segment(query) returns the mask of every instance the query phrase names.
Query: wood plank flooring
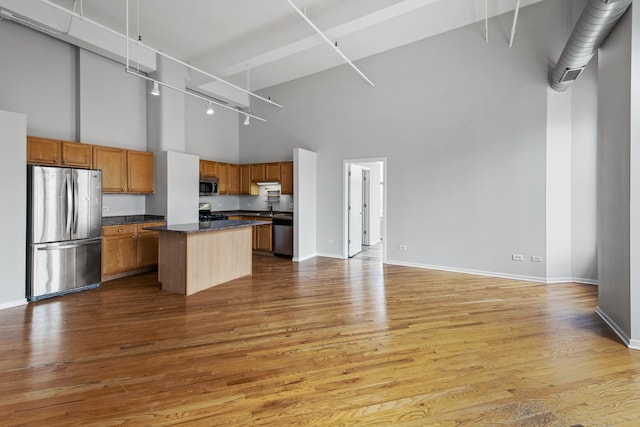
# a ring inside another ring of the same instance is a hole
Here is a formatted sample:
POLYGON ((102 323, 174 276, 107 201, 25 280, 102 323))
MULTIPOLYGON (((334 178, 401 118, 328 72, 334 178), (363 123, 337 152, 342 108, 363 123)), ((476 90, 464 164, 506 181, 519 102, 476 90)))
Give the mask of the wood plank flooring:
POLYGON ((596 315, 597 288, 576 284, 546 285, 393 266, 353 259, 348 261, 320 258, 297 264, 281 258, 254 257, 254 274, 187 297, 162 292, 154 272, 109 282, 98 289, 0 311, 0 426, 35 426, 114 425, 275 426, 636 426, 640 425, 640 353, 625 348, 596 315))

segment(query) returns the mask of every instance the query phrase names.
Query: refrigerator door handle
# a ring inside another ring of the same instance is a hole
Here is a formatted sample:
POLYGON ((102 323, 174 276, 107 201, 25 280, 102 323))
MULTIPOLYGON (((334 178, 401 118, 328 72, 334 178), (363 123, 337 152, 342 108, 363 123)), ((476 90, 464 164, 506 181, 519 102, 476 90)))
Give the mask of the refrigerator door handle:
POLYGON ((71 178, 70 174, 66 174, 66 207, 67 211, 66 224, 66 229, 67 233, 71 232, 73 213, 73 202, 72 198, 73 198, 71 178))
POLYGON ((73 174, 73 196, 72 200, 73 206, 73 234, 77 234, 78 222, 78 196, 79 198, 78 191, 78 180, 77 175, 73 174))
POLYGON ((87 239, 76 241, 54 243, 34 244, 33 247, 38 251, 46 251, 50 250, 54 248, 64 249, 68 249, 77 248, 85 246, 101 241, 100 236, 99 238, 87 239))

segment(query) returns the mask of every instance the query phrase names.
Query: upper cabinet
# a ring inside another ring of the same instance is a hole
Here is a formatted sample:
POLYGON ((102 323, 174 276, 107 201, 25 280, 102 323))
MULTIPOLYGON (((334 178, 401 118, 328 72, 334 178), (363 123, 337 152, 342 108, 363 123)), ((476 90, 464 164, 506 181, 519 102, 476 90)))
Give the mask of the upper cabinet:
POLYGON ((146 152, 120 149, 115 147, 93 146, 93 168, 102 170, 102 181, 103 193, 131 193, 146 194, 154 192, 154 154, 151 152, 146 152))
POLYGON ((281 180, 280 178, 281 186, 281 194, 286 195, 284 194, 293 195, 293 161, 287 162, 280 162, 280 170, 281 180))
POLYGON ((91 145, 76 142, 64 141, 28 136, 27 139, 27 163, 45 165, 69 167, 82 168, 91 168, 91 145))
POLYGON ((228 164, 228 194, 240 194, 239 171, 239 166, 235 164, 228 164))
POLYGON ((125 193, 127 190, 126 180, 127 176, 126 171, 126 150, 114 147, 97 146, 93 146, 93 168, 102 170, 102 187, 103 193, 125 193))
POLYGON ((277 163, 266 163, 265 166, 265 181, 268 181, 279 182, 281 178, 280 164, 279 162, 277 163))
POLYGON ((218 194, 229 194, 228 170, 228 163, 217 163, 218 175, 218 194))
POLYGON ((249 195, 259 195, 259 189, 258 185, 254 182, 252 182, 251 175, 251 167, 254 165, 239 165, 239 172, 240 194, 249 195))
POLYGON ((154 153, 150 152, 137 151, 127 150, 127 183, 128 192, 137 193, 154 193, 154 153))
POLYGON ((200 176, 210 178, 218 178, 218 163, 214 161, 204 160, 200 160, 200 176))
POLYGON ((251 175, 251 180, 256 182, 265 180, 265 164, 252 164, 250 165, 251 175))

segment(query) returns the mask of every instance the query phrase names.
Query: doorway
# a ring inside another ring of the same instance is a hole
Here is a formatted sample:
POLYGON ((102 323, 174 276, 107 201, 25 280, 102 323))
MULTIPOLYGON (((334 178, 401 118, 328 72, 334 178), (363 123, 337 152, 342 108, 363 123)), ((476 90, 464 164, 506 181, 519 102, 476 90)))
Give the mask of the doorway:
POLYGON ((386 249, 384 237, 386 233, 386 158, 374 158, 372 159, 356 159, 344 161, 344 226, 343 230, 344 258, 351 258, 384 261, 386 260, 386 249))

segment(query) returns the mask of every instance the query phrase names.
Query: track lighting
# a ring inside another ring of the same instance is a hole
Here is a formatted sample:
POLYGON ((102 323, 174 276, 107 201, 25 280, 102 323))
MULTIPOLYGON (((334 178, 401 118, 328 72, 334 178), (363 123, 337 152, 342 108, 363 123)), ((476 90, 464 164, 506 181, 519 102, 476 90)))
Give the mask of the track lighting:
POLYGON ((206 114, 209 115, 213 115, 214 113, 214 111, 212 107, 212 103, 210 100, 208 103, 208 107, 206 111, 206 114))
POLYGON ((153 87, 150 93, 150 94, 154 96, 158 96, 160 95, 159 86, 157 81, 154 81, 153 83, 153 87))
POLYGON ((245 126, 248 126, 250 123, 250 116, 247 115, 245 118, 244 123, 245 126))

